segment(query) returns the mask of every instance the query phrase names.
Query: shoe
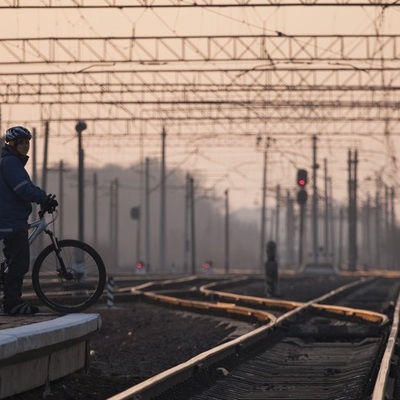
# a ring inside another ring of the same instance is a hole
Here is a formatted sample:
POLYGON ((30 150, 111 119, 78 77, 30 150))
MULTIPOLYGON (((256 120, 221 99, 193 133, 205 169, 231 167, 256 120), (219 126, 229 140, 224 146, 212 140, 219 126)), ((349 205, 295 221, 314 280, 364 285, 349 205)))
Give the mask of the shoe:
POLYGON ((18 303, 13 305, 9 305, 5 303, 3 305, 3 312, 11 316, 22 315, 33 315, 39 312, 39 308, 37 307, 24 302, 20 302, 18 303))

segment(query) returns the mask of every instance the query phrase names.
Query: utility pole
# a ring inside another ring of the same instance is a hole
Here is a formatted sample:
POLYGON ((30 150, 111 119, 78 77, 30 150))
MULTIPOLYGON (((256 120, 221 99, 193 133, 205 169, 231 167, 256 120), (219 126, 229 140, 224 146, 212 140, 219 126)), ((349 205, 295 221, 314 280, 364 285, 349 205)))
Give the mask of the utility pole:
POLYGON ((380 179, 377 177, 376 183, 377 185, 375 196, 375 228, 374 226, 375 236, 374 240, 375 246, 375 268, 381 267, 381 255, 380 251, 381 245, 381 214, 380 191, 380 179))
POLYGON ((330 224, 330 244, 331 256, 332 264, 335 265, 336 259, 336 251, 335 230, 336 229, 335 222, 335 212, 333 198, 333 187, 332 178, 330 177, 328 178, 329 196, 328 194, 329 199, 328 208, 329 208, 330 224))
POLYGON ((190 177, 190 201, 191 207, 190 211, 191 215, 191 273, 194 274, 196 273, 196 247, 195 226, 195 194, 194 181, 193 177, 190 177))
POLYGON ((352 154, 351 150, 349 150, 348 155, 348 171, 349 177, 348 181, 349 187, 349 197, 348 212, 349 242, 349 257, 348 262, 350 271, 355 271, 358 257, 357 254, 357 167, 358 159, 357 150, 354 151, 354 157, 352 154))
POLYGON ((325 202, 324 203, 325 207, 324 212, 325 212, 324 225, 324 245, 325 261, 328 262, 329 260, 329 207, 328 186, 328 179, 327 164, 327 160, 325 157, 324 162, 324 198, 325 202))
POLYGON ((343 251, 344 253, 343 244, 343 229, 344 213, 344 209, 341 205, 339 210, 339 214, 338 243, 338 267, 341 268, 343 261, 343 251))
POLYGON ((266 242, 265 238, 266 226, 266 203, 267 181, 267 162, 268 150, 270 143, 271 138, 267 136, 264 150, 263 167, 262 190, 262 198, 261 221, 261 231, 260 246, 259 267, 261 271, 264 271, 264 266, 266 250, 265 251, 266 242))
POLYGON ((165 271, 165 250, 166 242, 165 244, 166 238, 166 195, 165 190, 166 190, 165 186, 166 174, 165 156, 166 134, 165 128, 163 127, 161 135, 162 143, 162 148, 161 171, 161 191, 160 208, 161 206, 160 215, 160 271, 161 273, 165 271))
POLYGON ((385 242, 385 246, 386 250, 385 251, 384 268, 387 269, 389 264, 390 254, 390 244, 389 246, 390 241, 389 218, 389 189, 387 185, 385 185, 384 188, 384 196, 385 194, 384 203, 384 227, 385 231, 384 234, 385 242))
POLYGON ((118 179, 114 179, 110 184, 110 222, 109 224, 110 228, 109 235, 110 233, 109 241, 111 249, 111 255, 112 263, 114 264, 114 268, 118 267, 119 262, 118 257, 119 252, 118 251, 118 245, 119 241, 118 234, 119 229, 118 222, 118 200, 119 196, 118 191, 119 184, 118 179))
MULTIPOLYGON (((48 190, 47 189, 47 185, 48 163, 48 154, 49 132, 49 122, 47 121, 45 122, 44 143, 43 161, 42 174, 42 184, 41 186, 44 191, 48 190)), ((44 239, 43 235, 39 236, 38 244, 39 248, 42 248, 44 239)))
POLYGON ((230 240, 229 232, 229 192, 227 188, 225 191, 225 273, 229 273, 230 256, 229 252, 230 248, 229 238, 230 240))
MULTIPOLYGON (((37 137, 36 128, 32 128, 32 137, 33 135, 32 144, 32 153, 31 151, 32 157, 32 180, 36 185, 38 181, 37 166, 37 146, 36 139, 37 137)), ((33 210, 33 214, 36 219, 37 211, 37 207, 36 203, 32 203, 33 210)))
MULTIPOLYGON (((36 139, 37 137, 36 128, 32 128, 32 137, 33 135, 32 144, 32 180, 36 185, 38 181, 37 166, 37 146, 36 139)), ((36 257, 36 256, 39 252, 40 247, 41 249, 40 243, 41 245, 40 238, 44 235, 40 235, 39 240, 33 242, 32 244, 31 259, 36 257)), ((38 207, 36 203, 32 203, 32 211, 33 219, 36 219, 37 215, 37 209, 38 207)))
POLYGON ((364 246, 364 254, 365 264, 369 267, 371 264, 371 197, 369 192, 368 191, 367 196, 366 203, 364 208, 365 212, 364 213, 365 227, 363 230, 364 234, 364 238, 363 242, 364 246))
MULTIPOLYGON (((37 135, 36 128, 32 128, 32 137, 33 135, 32 144, 32 179, 35 184, 37 184, 37 146, 36 141, 37 135)), ((36 203, 33 204, 34 210, 34 214, 36 218, 36 203)))
POLYGON ((64 232, 64 215, 62 209, 63 211, 64 197, 64 170, 65 172, 63 160, 60 160, 59 165, 59 169, 58 173, 59 175, 59 194, 58 192, 59 200, 61 205, 60 214, 60 237, 63 238, 64 232))
POLYGON ((276 216, 275 221, 276 219, 275 232, 275 242, 278 247, 279 247, 279 240, 280 220, 280 206, 281 200, 280 185, 278 184, 276 188, 276 216))
POLYGON ((48 169, 47 165, 48 161, 48 153, 49 133, 49 122, 47 121, 45 122, 44 143, 43 166, 42 173, 42 183, 41 187, 45 192, 47 188, 47 175, 48 169))
POLYGON ((313 185, 312 208, 312 230, 313 252, 313 260, 314 264, 318 264, 318 203, 317 180, 317 169, 320 167, 317 163, 317 139, 316 135, 313 135, 312 140, 313 163, 312 167, 313 173, 313 185))
POLYGON ((78 240, 84 241, 84 152, 82 144, 82 133, 87 127, 86 123, 80 120, 75 127, 77 132, 78 140, 78 240))
POLYGON ((294 224, 294 204, 293 200, 290 195, 289 190, 287 193, 287 203, 286 226, 286 262, 288 266, 292 266, 294 263, 294 237, 293 232, 295 231, 294 224))
POLYGON ((394 267, 396 264, 396 258, 395 254, 396 248, 396 228, 395 207, 395 190, 392 186, 390 192, 390 237, 389 241, 390 245, 391 264, 390 267, 394 267))
POLYGON ((119 265, 119 251, 118 247, 119 243, 119 181, 116 177, 115 182, 115 235, 114 239, 115 259, 114 257, 115 262, 115 266, 118 267, 119 265))
POLYGON ((93 212, 93 238, 94 246, 97 247, 98 243, 98 182, 97 173, 93 173, 93 205, 94 203, 93 212))
POLYGON ((189 273, 189 253, 190 249, 189 228, 189 218, 190 196, 190 192, 191 188, 190 181, 190 175, 186 174, 185 194, 184 203, 184 241, 183 252, 184 250, 183 259, 184 259, 183 264, 183 268, 185 273, 189 273))
POLYGON ((145 246, 146 256, 146 267, 148 273, 151 267, 150 257, 150 161, 147 156, 145 159, 145 238, 146 242, 145 246))

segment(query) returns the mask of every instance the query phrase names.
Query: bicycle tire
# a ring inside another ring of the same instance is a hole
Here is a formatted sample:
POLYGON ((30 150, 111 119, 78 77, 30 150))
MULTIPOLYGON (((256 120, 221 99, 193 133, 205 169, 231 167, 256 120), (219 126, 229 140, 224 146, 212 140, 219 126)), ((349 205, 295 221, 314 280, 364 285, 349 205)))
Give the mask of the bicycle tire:
POLYGON ((43 249, 35 261, 32 271, 32 282, 35 293, 44 305, 55 311, 63 313, 74 313, 84 311, 98 301, 104 290, 106 282, 106 270, 102 259, 95 249, 83 242, 77 240, 67 239, 58 242, 67 271, 71 273, 71 279, 67 280, 60 277, 57 271, 59 264, 54 245, 52 244, 43 249))

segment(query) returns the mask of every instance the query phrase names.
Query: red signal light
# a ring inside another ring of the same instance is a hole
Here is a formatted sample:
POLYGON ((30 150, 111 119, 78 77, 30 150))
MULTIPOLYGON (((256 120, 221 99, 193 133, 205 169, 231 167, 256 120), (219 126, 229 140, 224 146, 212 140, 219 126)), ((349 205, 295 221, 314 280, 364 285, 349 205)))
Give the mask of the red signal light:
POLYGON ((298 182, 299 185, 301 186, 305 186, 307 182, 303 179, 300 179, 298 182))
POLYGON ((140 261, 136 263, 136 268, 138 269, 142 269, 144 265, 143 262, 140 261))
POLYGON ((205 261, 204 264, 204 268, 206 269, 208 269, 212 268, 213 264, 213 262, 211 261, 205 261))
POLYGON ((300 187, 304 187, 307 185, 308 181, 308 175, 307 171, 303 169, 299 169, 297 172, 297 183, 300 187))

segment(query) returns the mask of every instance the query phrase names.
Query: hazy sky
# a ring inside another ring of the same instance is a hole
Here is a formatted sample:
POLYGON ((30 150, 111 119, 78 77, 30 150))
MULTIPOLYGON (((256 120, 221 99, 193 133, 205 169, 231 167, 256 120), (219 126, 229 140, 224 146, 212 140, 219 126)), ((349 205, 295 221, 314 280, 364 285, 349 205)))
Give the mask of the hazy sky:
MULTIPOLYGON (((398 34, 400 29, 399 18, 400 9, 396 7, 381 9, 370 7, 253 7, 184 9, 178 7, 166 9, 85 9, 75 10, 60 9, 0 10, 0 38, 7 38, 138 36, 158 36, 272 34, 280 32, 286 35, 339 35, 398 34)), ((169 168, 178 168, 197 173, 204 181, 208 188, 214 188, 217 194, 222 196, 226 187, 232 190, 231 204, 233 208, 260 205, 263 153, 250 141, 245 147, 220 146, 212 149, 205 138, 198 145, 188 144, 174 147, 170 142, 167 149, 167 164, 169 168)), ((348 148, 357 148, 360 153, 360 178, 369 189, 374 191, 374 185, 368 178, 375 178, 384 172, 387 183, 393 185, 398 183, 397 166, 393 164, 393 153, 397 152, 398 138, 385 138, 377 131, 377 136, 367 140, 359 138, 329 138, 319 142, 319 163, 326 157, 339 199, 346 199, 347 171, 346 159, 348 148)), ((298 167, 310 169, 312 157, 310 137, 285 139, 280 135, 270 148, 268 173, 271 196, 276 184, 280 183, 284 192, 294 189, 295 172, 298 167)), ((145 157, 160 158, 160 145, 140 148, 128 138, 120 141, 106 140, 96 140, 92 137, 85 140, 86 162, 94 166, 109 163, 124 165, 134 164, 145 157)), ((54 166, 61 159, 75 163, 77 159, 77 145, 72 126, 70 136, 51 140, 50 145, 49 163, 54 166)), ((53 112, 36 107, 20 108, 2 103, 2 120, 12 120, 16 124, 44 117, 53 112)), ((29 70, 68 71, 79 71, 76 65, 31 66, 29 70)), ((25 66, 0 65, 0 73, 11 72, 25 66)), ((85 119, 85 110, 81 109, 75 115, 85 119)), ((43 144, 39 138, 39 161, 41 157, 40 148, 43 144)), ((7 49, 0 47, 0 56, 7 49)), ((194 66, 206 68, 207 63, 194 66)), ((40 133, 44 129, 38 126, 40 133)))

